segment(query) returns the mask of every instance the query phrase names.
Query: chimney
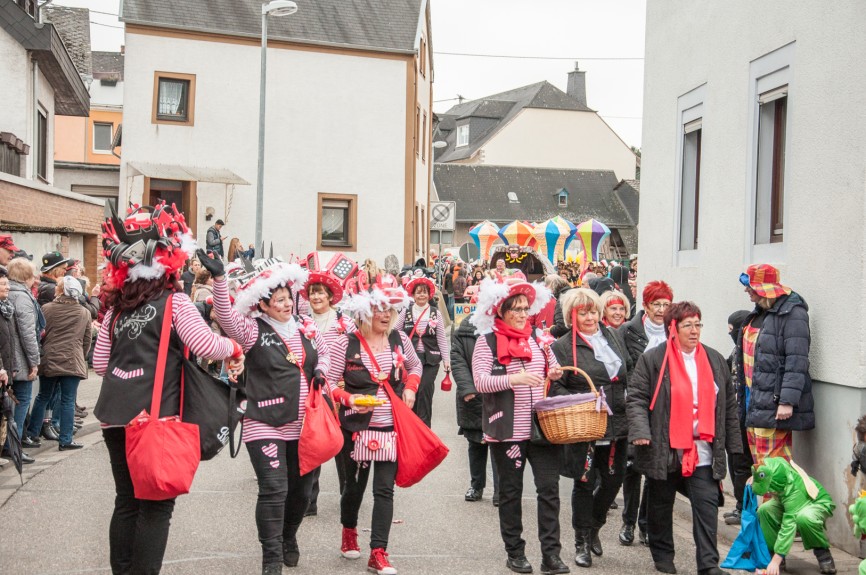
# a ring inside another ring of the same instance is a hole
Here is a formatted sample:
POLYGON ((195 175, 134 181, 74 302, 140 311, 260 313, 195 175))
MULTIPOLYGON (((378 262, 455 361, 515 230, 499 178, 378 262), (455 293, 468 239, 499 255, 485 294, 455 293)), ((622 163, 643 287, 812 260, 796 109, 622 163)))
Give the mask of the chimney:
POLYGON ((575 99, 581 104, 586 107, 587 105, 585 71, 579 70, 578 62, 575 60, 575 69, 568 73, 567 94, 575 99))

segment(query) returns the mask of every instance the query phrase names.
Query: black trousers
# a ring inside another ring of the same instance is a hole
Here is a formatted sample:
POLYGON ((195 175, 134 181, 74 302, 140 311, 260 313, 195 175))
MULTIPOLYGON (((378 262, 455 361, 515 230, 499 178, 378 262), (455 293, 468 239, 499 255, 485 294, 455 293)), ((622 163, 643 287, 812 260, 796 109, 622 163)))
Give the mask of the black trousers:
POLYGON ((543 555, 559 555, 561 550, 559 515, 560 510, 559 485, 560 447, 556 446, 533 445, 528 440, 519 442, 503 442, 491 443, 490 447, 499 475, 499 494, 500 498, 499 513, 501 535, 508 555, 512 557, 525 555, 525 542, 523 538, 522 509, 523 477, 527 462, 532 468, 537 497, 537 524, 539 541, 543 555))
POLYGON ((585 481, 575 478, 572 494, 572 525, 575 530, 582 529, 600 529, 606 522, 606 516, 611 504, 615 499, 622 484, 625 472, 627 439, 620 439, 608 445, 596 445, 590 471, 585 475, 585 481), (594 491, 597 479, 601 482, 598 490, 594 491))
MULTIPOLYGON (((309 508, 312 509, 317 510, 317 503, 320 490, 320 483, 321 467, 319 467, 310 472, 312 479, 311 495, 310 499, 309 508)), ((334 460, 337 471, 339 487, 339 492, 341 495, 345 484, 345 475, 342 464, 342 459, 336 456, 334 460)))
POLYGON ((118 575, 155 575, 160 572, 168 538, 171 517, 175 504, 175 499, 156 501, 136 499, 126 459, 125 427, 103 429, 103 435, 109 455, 116 493, 114 510, 109 529, 110 561, 112 573, 118 575))
POLYGON ((346 481, 341 498, 341 523, 344 528, 357 528, 359 511, 367 485, 371 469, 373 469, 373 504, 370 547, 387 549, 393 514, 394 487, 397 470, 397 462, 356 462, 350 457, 354 446, 352 435, 344 430, 344 446, 338 457, 342 459, 346 481))
POLYGON ((641 486, 643 476, 636 468, 632 459, 628 459, 626 466, 622 489, 623 488, 624 505, 622 515, 623 523, 633 526, 637 524, 640 530, 644 532, 647 530, 647 515, 648 485, 644 480, 642 489, 641 486))
MULTIPOLYGON (((468 455, 471 483, 471 487, 479 491, 484 489, 486 485, 488 453, 490 444, 473 441, 467 438, 468 446, 468 455)), ((499 478, 495 458, 490 457, 492 471, 494 492, 498 494, 499 488, 499 478)))
POLYGON ((439 371, 439 364, 434 366, 424 365, 421 378, 414 405, 413 410, 424 423, 431 428, 432 414, 432 406, 435 387, 435 380, 439 371))
POLYGON ((752 475, 751 470, 754 461, 753 460, 749 446, 746 428, 742 425, 740 429, 744 453, 738 454, 728 453, 728 464, 733 486, 734 495, 736 499, 736 509, 741 511, 742 509, 745 487, 748 480, 752 475))
POLYGON ((272 439, 264 439, 246 443, 250 459, 258 480, 258 495, 256 507, 256 521, 259 539, 262 547, 262 564, 280 563, 283 559, 282 542, 286 539, 295 536, 308 506, 313 478, 310 473, 304 476, 300 476, 298 456, 298 441, 284 441, 272 439))
POLYGON ((649 486, 648 521, 648 532, 650 549, 655 562, 673 562, 675 556, 672 512, 677 491, 684 493, 690 499, 693 523, 693 536, 696 546, 696 562, 698 571, 718 566, 719 558, 717 542, 718 509, 720 498, 720 485, 712 476, 712 466, 697 467, 692 477, 683 477, 679 471, 668 475, 667 480, 646 479, 649 486))

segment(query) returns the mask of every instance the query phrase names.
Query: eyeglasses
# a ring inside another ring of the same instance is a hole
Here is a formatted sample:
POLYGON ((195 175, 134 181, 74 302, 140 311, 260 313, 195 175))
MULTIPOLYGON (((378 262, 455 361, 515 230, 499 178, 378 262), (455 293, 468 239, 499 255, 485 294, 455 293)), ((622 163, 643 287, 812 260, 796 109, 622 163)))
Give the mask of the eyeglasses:
POLYGON ((656 302, 652 302, 650 305, 651 308, 657 311, 662 310, 664 310, 670 307, 671 303, 656 302))
POLYGON ((681 324, 680 323, 679 328, 687 331, 691 331, 692 329, 701 330, 703 326, 703 323, 687 323, 685 324, 681 324))
POLYGON ((529 307, 514 307, 507 311, 514 313, 516 315, 524 314, 528 314, 529 310, 529 307))

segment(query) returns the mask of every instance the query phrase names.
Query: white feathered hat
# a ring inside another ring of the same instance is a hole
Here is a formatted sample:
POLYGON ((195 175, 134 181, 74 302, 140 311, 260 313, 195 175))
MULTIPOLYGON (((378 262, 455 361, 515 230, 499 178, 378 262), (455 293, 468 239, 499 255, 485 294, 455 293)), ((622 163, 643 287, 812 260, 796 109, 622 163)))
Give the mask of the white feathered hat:
POLYGON ((369 290, 359 292, 343 299, 337 307, 344 313, 357 320, 368 321, 372 318, 374 308, 379 310, 392 309, 399 311, 412 303, 411 297, 400 285, 396 278, 389 274, 380 274, 369 290))
POLYGON ((263 299, 271 296, 274 291, 281 287, 287 287, 293 295, 304 286, 308 278, 308 272, 296 264, 285 263, 280 257, 260 260, 255 263, 256 273, 241 284, 235 297, 235 307, 240 313, 253 317, 259 317, 261 313, 258 307, 259 302, 263 299))
POLYGON ((528 312, 529 317, 538 314, 548 303, 552 296, 551 292, 542 282, 528 283, 522 273, 517 274, 507 277, 498 276, 496 280, 488 277, 481 282, 475 311, 469 319, 472 324, 476 326, 476 334, 484 335, 493 331, 494 322, 500 306, 506 299, 516 295, 523 295, 527 298, 530 308, 528 312))

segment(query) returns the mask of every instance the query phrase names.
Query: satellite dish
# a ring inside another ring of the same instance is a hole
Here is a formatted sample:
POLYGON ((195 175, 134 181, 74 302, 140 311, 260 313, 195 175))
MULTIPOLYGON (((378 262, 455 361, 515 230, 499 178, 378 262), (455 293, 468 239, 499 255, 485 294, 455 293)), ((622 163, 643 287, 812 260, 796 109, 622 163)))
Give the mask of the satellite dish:
POLYGON ((460 247, 458 252, 460 259, 466 262, 469 262, 480 259, 480 250, 478 246, 473 242, 466 242, 460 247))

